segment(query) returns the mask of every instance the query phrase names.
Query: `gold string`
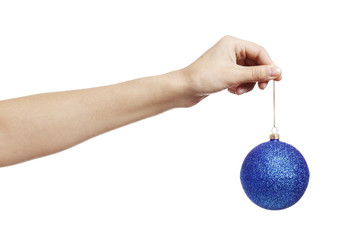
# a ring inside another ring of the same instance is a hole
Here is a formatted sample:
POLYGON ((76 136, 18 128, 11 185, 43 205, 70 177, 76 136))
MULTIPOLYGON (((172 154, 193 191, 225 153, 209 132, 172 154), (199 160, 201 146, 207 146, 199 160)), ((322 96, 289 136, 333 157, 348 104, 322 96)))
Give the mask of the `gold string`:
POLYGON ((277 129, 276 128, 275 121, 275 80, 273 80, 273 128, 277 129))
POLYGON ((275 112, 276 114, 275 107, 275 96, 276 98, 275 89, 275 80, 273 80, 273 128, 271 130, 270 139, 279 139, 278 129, 276 127, 275 114, 276 116, 275 112))

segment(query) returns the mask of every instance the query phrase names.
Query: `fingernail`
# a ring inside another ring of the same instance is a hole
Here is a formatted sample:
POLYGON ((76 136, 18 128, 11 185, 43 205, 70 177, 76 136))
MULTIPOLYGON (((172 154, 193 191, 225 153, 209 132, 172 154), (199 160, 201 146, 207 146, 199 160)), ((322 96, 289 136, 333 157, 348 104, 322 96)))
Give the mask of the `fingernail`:
POLYGON ((265 89, 268 84, 268 82, 264 82, 263 85, 263 89, 265 89))
POLYGON ((277 67, 270 67, 268 70, 268 74, 270 79, 274 79, 280 76, 281 74, 281 69, 277 67))

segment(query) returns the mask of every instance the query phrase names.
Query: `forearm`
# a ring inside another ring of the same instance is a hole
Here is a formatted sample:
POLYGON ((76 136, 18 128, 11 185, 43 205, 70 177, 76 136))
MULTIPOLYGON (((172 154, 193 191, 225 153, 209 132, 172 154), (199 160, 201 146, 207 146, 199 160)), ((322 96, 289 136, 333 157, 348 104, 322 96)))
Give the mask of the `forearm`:
POLYGON ((143 78, 109 86, 80 90, 34 95, 0 102, 0 166, 10 165, 47 155, 66 149, 100 134, 125 125, 160 113, 173 108, 183 106, 184 83, 182 74, 178 71, 158 76, 143 78))

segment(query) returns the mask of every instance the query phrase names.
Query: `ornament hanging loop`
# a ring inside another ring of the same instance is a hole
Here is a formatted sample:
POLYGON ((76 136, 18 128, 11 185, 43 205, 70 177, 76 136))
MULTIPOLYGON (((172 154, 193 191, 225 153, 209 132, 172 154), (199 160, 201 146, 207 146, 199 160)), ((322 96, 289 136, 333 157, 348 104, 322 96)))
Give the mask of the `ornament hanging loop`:
POLYGON ((273 134, 277 134, 278 133, 278 129, 275 127, 274 126, 271 130, 272 135, 273 134))
POLYGON ((279 139, 278 129, 275 127, 274 126, 271 130, 271 133, 269 137, 271 139, 279 139))

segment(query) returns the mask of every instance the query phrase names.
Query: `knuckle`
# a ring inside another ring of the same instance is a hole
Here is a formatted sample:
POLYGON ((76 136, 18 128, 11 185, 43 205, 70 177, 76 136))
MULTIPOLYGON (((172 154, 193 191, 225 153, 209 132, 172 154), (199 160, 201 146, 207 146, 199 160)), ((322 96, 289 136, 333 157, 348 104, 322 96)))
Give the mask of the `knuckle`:
POLYGON ((253 79, 258 81, 266 79, 266 74, 263 68, 257 67, 258 68, 254 68, 252 72, 252 77, 253 79))
POLYGON ((259 45, 259 51, 262 52, 266 52, 266 49, 262 46, 259 45))
POLYGON ((234 37, 230 35, 224 35, 226 36, 222 37, 221 41, 224 42, 226 42, 233 41, 234 37))
POLYGON ((266 54, 266 51, 264 47, 260 45, 257 45, 257 52, 256 57, 257 59, 261 57, 265 52, 266 54))

